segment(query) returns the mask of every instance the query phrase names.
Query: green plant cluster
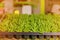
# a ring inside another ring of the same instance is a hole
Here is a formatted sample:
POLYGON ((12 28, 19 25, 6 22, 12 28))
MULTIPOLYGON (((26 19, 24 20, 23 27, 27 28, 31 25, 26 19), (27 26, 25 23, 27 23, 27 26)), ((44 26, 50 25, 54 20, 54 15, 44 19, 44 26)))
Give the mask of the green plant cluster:
POLYGON ((32 15, 23 14, 17 15, 19 14, 7 14, 5 18, 0 24, 0 31, 5 32, 37 32, 41 33, 48 32, 60 32, 60 15, 54 14, 53 15, 49 14, 45 15, 47 14, 30 14, 32 15))

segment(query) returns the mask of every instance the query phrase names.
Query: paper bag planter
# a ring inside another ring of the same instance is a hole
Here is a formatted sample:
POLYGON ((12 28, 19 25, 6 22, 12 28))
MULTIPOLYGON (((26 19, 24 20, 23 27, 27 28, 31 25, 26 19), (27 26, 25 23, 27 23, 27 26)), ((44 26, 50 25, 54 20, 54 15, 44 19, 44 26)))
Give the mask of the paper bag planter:
POLYGON ((22 14, 31 14, 32 12, 32 7, 29 5, 24 5, 22 8, 22 14))
POLYGON ((2 8, 0 8, 0 14, 3 14, 4 13, 4 9, 2 8))
POLYGON ((51 12, 54 13, 60 14, 60 5, 56 4, 54 4, 52 8, 51 12))

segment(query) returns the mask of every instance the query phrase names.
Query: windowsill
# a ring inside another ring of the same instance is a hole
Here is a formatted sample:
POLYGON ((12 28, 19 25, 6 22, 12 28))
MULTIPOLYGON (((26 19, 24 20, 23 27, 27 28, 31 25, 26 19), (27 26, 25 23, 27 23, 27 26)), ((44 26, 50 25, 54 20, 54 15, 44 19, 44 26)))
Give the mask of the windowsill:
POLYGON ((31 2, 15 2, 14 5, 33 5, 33 3, 31 2))

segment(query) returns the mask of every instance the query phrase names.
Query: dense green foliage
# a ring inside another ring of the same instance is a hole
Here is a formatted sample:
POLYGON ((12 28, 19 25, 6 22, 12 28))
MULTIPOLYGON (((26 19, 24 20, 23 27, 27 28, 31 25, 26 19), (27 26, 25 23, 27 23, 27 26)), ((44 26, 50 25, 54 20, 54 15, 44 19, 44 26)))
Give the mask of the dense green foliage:
POLYGON ((19 14, 7 14, 5 19, 0 23, 0 31, 5 32, 37 32, 41 33, 48 32, 60 32, 60 15, 56 15, 58 14, 54 15, 48 14, 49 15, 41 14, 34 14, 30 15, 24 14, 17 15, 19 14))

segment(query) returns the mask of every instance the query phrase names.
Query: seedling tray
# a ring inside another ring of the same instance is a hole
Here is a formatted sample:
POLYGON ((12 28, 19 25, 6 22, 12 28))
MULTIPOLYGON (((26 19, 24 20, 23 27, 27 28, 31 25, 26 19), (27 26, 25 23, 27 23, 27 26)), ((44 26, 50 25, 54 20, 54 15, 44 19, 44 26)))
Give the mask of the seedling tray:
POLYGON ((53 40, 51 39, 56 40, 58 39, 59 40, 60 38, 60 32, 56 33, 43 33, 43 34, 36 32, 0 32, 0 40, 2 39, 3 40, 9 40, 7 39, 14 40, 41 40, 39 39, 44 40, 53 40))

